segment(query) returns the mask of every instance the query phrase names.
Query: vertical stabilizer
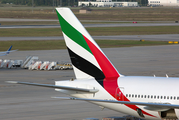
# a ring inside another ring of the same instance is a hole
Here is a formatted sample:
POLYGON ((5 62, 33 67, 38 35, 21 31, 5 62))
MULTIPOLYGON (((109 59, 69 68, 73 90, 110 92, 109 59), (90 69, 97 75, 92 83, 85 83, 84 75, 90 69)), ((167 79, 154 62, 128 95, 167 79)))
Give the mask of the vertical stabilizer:
POLYGON ((94 77, 97 81, 98 80, 106 78, 115 78, 120 76, 120 75, 116 69, 109 60, 97 44, 83 26, 69 8, 56 8, 57 16, 58 16, 62 31, 65 40, 69 53, 74 69, 75 74, 77 79, 92 78, 94 77))
POLYGON ((12 45, 11 45, 7 51, 10 51, 12 49, 12 45))
POLYGON ((7 54, 9 54, 9 52, 8 51, 11 51, 12 47, 12 44, 9 49, 7 50, 7 54))

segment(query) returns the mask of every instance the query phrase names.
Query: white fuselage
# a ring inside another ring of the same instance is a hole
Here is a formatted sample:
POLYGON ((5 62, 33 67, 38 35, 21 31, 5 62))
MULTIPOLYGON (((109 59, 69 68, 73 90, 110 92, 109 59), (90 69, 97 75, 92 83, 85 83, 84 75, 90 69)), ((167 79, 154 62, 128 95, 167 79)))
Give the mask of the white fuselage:
MULTIPOLYGON (((125 96, 129 101, 136 102, 148 102, 159 103, 166 104, 164 103, 171 104, 179 104, 179 94, 177 93, 179 90, 179 86, 178 88, 179 82, 179 78, 149 77, 143 77, 129 76, 131 77, 126 76, 124 77, 119 77, 117 81, 118 86, 119 87, 114 89, 116 89, 116 93, 112 93, 118 97, 122 97, 121 99, 122 101, 125 96), (122 96, 122 94, 117 92, 122 92, 124 96, 122 96), (120 89, 120 91, 117 90, 120 89)), ((110 100, 115 100, 117 99, 110 94, 94 79, 87 79, 89 80, 84 80, 64 81, 56 81, 56 85, 60 85, 76 87, 83 88, 92 89, 96 89, 100 90, 96 93, 85 93, 73 91, 63 90, 56 89, 56 90, 67 94, 74 97, 83 98, 97 99, 110 100)), ((92 102, 92 103, 117 111, 121 112, 138 117, 140 117, 136 110, 132 109, 131 108, 127 106, 122 104, 112 103, 92 102)), ((145 106, 140 106, 138 105, 139 108, 147 113, 151 114, 149 115, 144 114, 144 119, 161 119, 160 112, 163 111, 167 111, 166 109, 158 108, 160 109, 155 108, 151 110, 145 106)), ((176 117, 179 118, 179 109, 175 109, 171 115, 176 117)))

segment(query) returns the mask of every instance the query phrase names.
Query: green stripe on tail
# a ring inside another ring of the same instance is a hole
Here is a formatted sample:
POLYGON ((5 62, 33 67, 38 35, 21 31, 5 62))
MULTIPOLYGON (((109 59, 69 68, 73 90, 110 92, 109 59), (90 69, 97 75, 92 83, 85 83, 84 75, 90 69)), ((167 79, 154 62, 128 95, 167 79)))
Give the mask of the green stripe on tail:
POLYGON ((57 10, 56 9, 57 14, 61 27, 62 30, 68 37, 81 46, 92 54, 92 53, 84 38, 82 34, 73 27, 59 14, 57 10))

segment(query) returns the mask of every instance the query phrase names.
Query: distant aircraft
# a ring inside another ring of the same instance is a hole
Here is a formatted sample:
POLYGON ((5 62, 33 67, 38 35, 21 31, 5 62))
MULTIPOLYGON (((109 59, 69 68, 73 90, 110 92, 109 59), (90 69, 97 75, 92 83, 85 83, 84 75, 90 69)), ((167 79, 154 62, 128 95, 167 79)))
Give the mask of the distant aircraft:
POLYGON ((56 8, 57 13, 67 47, 73 66, 76 78, 77 79, 66 80, 68 81, 56 81, 55 85, 24 82, 14 81, 9 81, 7 82, 12 83, 29 85, 53 88, 58 91, 69 95, 73 97, 53 97, 55 98, 69 100, 78 100, 87 101, 102 107, 117 111, 134 116, 144 119, 179 119, 179 78, 159 77, 133 76, 125 76, 119 73, 104 53, 75 16, 69 8, 56 8))
POLYGON ((1 52, 0 51, 0 56, 5 56, 9 54, 11 52, 17 51, 18 50, 13 50, 11 51, 12 45, 11 45, 7 51, 1 52))

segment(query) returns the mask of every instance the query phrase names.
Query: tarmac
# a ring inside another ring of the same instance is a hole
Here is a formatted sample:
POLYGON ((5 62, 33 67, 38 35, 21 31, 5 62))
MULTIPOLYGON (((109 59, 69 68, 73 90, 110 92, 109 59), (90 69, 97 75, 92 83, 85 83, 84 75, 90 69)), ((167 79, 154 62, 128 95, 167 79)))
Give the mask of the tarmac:
MULTIPOLYGON (((91 36, 96 40, 142 40, 140 39, 155 41, 179 41, 179 34, 161 34, 157 35, 121 35, 105 36, 91 36)), ((34 40, 64 40, 64 37, 62 36, 52 36, 46 37, 48 36, 43 37, 45 36, 41 36, 39 37, 0 37, 0 41, 13 41, 34 40)))
MULTIPOLYGON (((54 81, 61 80, 68 80, 75 77, 73 70, 44 71, 32 71, 25 69, 0 69, 0 120, 81 120, 87 118, 97 118, 101 120, 102 118, 116 116, 122 116, 127 115, 122 113, 107 109, 101 110, 101 108, 93 104, 81 101, 72 101, 62 100, 51 98, 55 96, 64 97, 68 95, 66 95, 55 91, 51 88, 45 88, 5 83, 5 81, 21 81, 51 84, 54 84, 54 81)), ((153 75, 165 77, 167 73, 169 77, 179 77, 179 44, 175 45, 151 46, 130 47, 114 48, 104 48, 103 51, 108 57, 121 74, 128 76, 153 76, 153 75)), ((53 61, 57 61, 70 62, 67 50, 40 50, 38 51, 19 51, 11 53, 7 56, 0 57, 0 59, 14 59, 12 60, 20 59, 24 60, 26 56, 30 55, 34 55, 38 56, 40 60, 47 61, 45 60, 53 61)))
MULTIPOLYGON (((122 24, 120 23, 114 23, 116 24, 112 23, 114 24, 83 24, 84 27, 129 27, 144 26, 179 26, 179 24, 177 23, 140 23, 136 24, 130 23, 125 23, 127 24, 123 23, 122 24)), ((58 25, 0 25, 0 29, 11 29, 15 28, 13 29, 20 28, 59 28, 62 26, 58 25)))

